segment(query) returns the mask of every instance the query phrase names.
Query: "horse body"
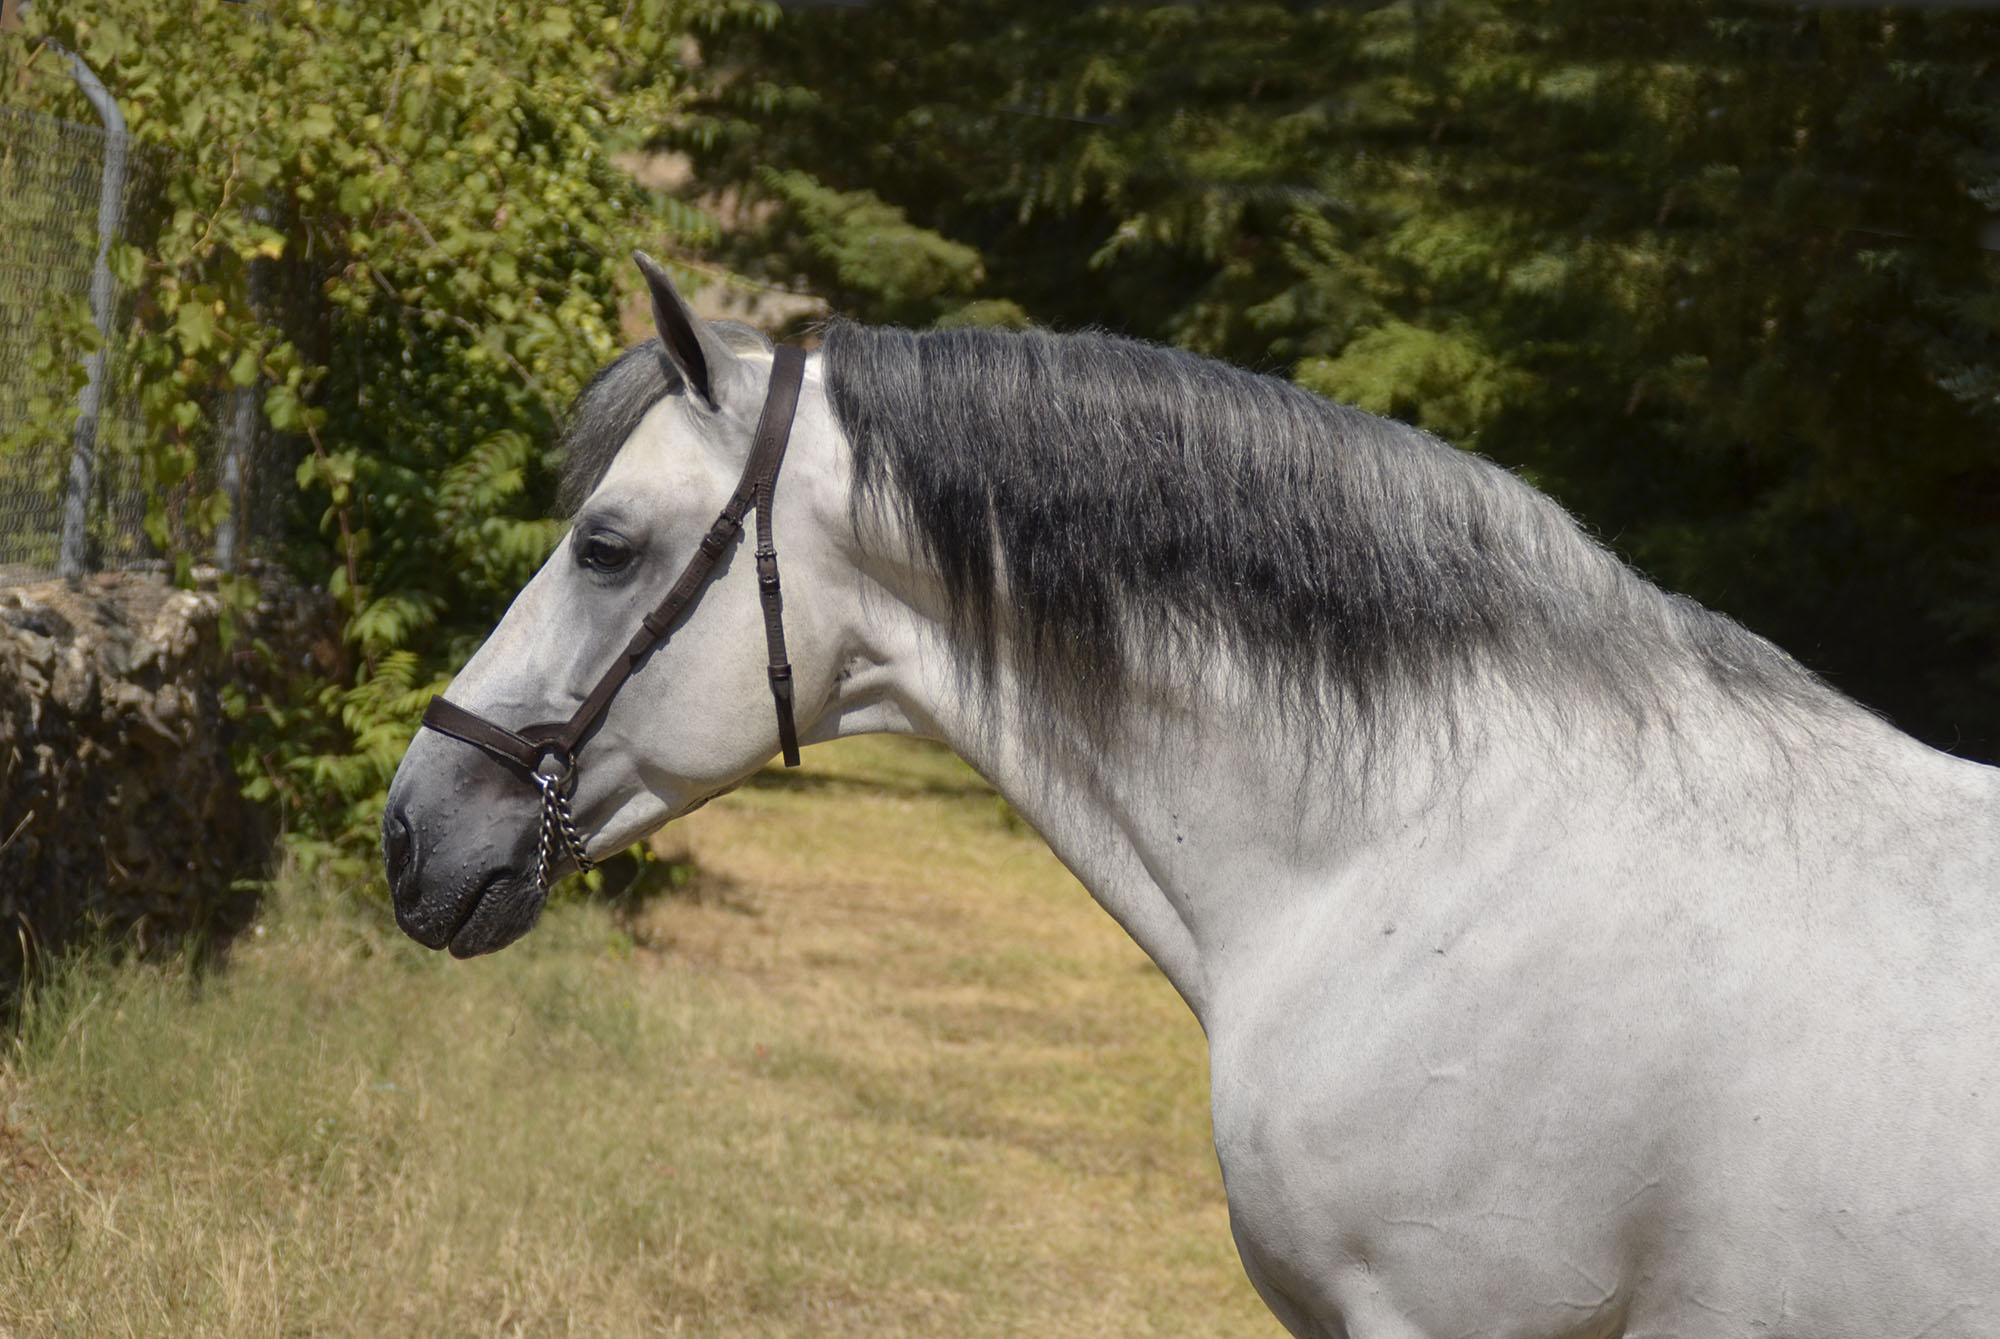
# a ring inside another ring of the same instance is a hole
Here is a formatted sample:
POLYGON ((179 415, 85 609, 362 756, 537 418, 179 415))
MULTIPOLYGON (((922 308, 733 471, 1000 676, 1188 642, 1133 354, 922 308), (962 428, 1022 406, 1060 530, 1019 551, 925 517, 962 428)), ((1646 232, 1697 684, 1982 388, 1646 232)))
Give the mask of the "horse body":
POLYGON ((1338 1315, 1351 1333, 1866 1335, 1905 1332, 1989 1334, 1995 1322, 1995 1058, 1991 1045, 1968 1049, 1993 992, 1991 917, 1969 916, 1967 872, 1910 860, 1859 876, 1832 859, 1718 847, 1580 798, 1527 807, 1569 838, 1480 856, 1386 860, 1291 929, 1273 927, 1260 961, 1233 972, 1245 998, 1215 1000, 1209 1023, 1218 1149, 1245 1258, 1277 1310, 1302 1334, 1338 1315), (1957 907, 1924 908, 1911 885, 1943 876, 1957 880, 1957 907))
MULTIPOLYGON (((969 577, 935 551, 964 480, 908 483, 903 505, 868 506, 867 417, 816 358, 777 505, 801 728, 807 741, 887 729, 941 739, 993 782, 1166 973, 1204 1026, 1211 1051, 1215 1137, 1239 1252, 1258 1291, 1294 1334, 1345 1337, 1683 1335, 1819 1339, 2000 1334, 2000 926, 1991 897, 2000 886, 2000 774, 1929 751, 1809 680, 1760 643, 1670 603, 1562 529, 1512 480, 1480 481, 1478 505, 1426 523, 1482 546, 1502 523, 1525 530, 1521 620, 1567 627, 1583 589, 1612 629, 1576 654, 1577 676, 1503 627, 1429 669, 1407 642, 1375 658, 1414 664, 1406 691, 1277 693, 1254 655, 1169 618, 1100 661, 1062 661, 1105 612, 1087 605, 1055 640, 1036 608, 1036 564, 1006 569, 1007 546, 1039 539, 986 535, 969 577), (1658 669, 1633 689, 1630 648, 1660 648, 1658 669), (989 604, 968 624, 965 581, 984 582, 989 604)), ((730 560, 582 753, 575 809, 596 853, 610 852, 739 781, 771 757, 753 576, 730 560)), ((466 953, 497 947, 531 925, 541 894, 522 884, 533 803, 468 748, 431 734, 414 743, 390 796, 391 872, 401 919, 424 942, 466 953)), ((753 344, 697 326, 693 349, 663 324, 668 356, 711 405, 657 386, 642 415, 623 408, 575 534, 615 533, 645 560, 685 549, 739 466, 763 361, 753 344)), ((558 552, 454 686, 452 698, 497 720, 558 718, 649 602, 645 581, 592 571, 558 552)), ((1063 493, 1084 564, 1093 560, 1089 478, 1063 493)), ((972 504, 1006 523, 1006 476, 972 504)), ((1214 540, 1188 532, 1160 550, 1162 564, 1214 540)), ((1374 532, 1347 546, 1408 563, 1374 532)), ((1246 586, 1283 580, 1232 556, 1246 586)), ((1081 395, 1073 415, 1091 432, 1102 407, 1081 395)), ((1469 600, 1460 616, 1484 627, 1498 616, 1469 600)), ((1140 620, 1184 594, 1163 586, 1140 620)))
POLYGON ((1442 797, 1432 775, 1299 830, 1299 777, 1272 773, 1264 739, 1199 740, 1184 768, 1119 758, 1102 769, 1127 785, 1050 784, 1047 757, 987 763, 976 724, 943 732, 1032 817, 1057 851, 1165 968, 1201 1019, 1210 1047, 1215 1139, 1243 1262, 1274 1312, 1299 1335, 1779 1335, 1990 1334, 2000 1322, 1999 1055, 1991 1022, 2000 950, 1989 890, 2000 885, 2000 850, 1983 819, 2000 800, 1994 772, 1927 751, 1856 710, 1840 722, 1843 747, 1790 760, 1776 744, 1692 759, 1683 740, 1653 738, 1661 763, 1620 737, 1556 762, 1491 725, 1442 797))

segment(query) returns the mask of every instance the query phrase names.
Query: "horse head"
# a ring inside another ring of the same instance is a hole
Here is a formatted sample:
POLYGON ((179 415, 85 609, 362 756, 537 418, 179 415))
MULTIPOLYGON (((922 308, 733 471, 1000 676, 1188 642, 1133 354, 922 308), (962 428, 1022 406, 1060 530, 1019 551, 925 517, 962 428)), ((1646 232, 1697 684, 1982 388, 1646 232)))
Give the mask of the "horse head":
POLYGON ((777 381, 788 398, 806 369, 796 350, 781 358, 758 332, 695 317, 659 266, 641 255, 660 336, 614 362, 582 395, 572 418, 567 493, 580 498, 568 533, 451 686, 449 706, 434 706, 395 774, 384 817, 383 850, 399 925, 420 942, 464 957, 501 948, 533 926, 552 878, 622 847, 740 782, 786 746, 794 694, 804 707, 825 701, 837 658, 823 653, 829 546, 840 544, 845 493, 836 494, 827 444, 839 436, 810 386, 774 427, 777 381), (740 529, 754 506, 760 532, 781 537, 790 609, 779 621, 775 559, 758 560, 740 529), (769 459, 770 483, 786 457, 783 489, 755 488, 759 460, 769 459), (759 434, 779 438, 752 459, 759 434))

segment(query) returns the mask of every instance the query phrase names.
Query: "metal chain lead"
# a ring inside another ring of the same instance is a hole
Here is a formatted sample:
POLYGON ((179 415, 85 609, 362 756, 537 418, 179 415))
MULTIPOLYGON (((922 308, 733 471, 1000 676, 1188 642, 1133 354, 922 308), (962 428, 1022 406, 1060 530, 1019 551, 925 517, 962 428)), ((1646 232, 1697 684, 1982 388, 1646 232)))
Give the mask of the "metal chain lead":
POLYGON ((537 769, 534 778, 542 793, 542 810, 538 836, 537 863, 537 884, 544 892, 550 887, 553 849, 559 844, 563 853, 571 859, 580 873, 594 869, 594 862, 587 856, 567 799, 568 772, 552 776, 537 769))

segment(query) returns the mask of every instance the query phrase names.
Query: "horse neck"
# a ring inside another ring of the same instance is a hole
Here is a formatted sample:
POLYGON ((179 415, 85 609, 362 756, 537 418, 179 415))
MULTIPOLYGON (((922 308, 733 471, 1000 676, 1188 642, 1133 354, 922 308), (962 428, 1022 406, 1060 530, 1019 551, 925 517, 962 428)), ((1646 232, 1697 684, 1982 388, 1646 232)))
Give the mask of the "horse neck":
MULTIPOLYGON (((986 777, 1164 971, 1206 1026, 1218 982, 1256 977, 1236 959, 1319 935, 1335 922, 1468 924, 1508 909, 1493 902, 1494 870, 1522 869, 1541 853, 1585 865, 1615 831, 1627 835, 1627 849, 1647 849, 1693 827, 1691 804, 1715 830, 1735 829, 1746 848, 1755 848, 1789 779, 1784 734, 1690 672, 1679 716, 1637 725, 1617 707, 1565 709, 1558 691, 1507 688, 1503 676, 1467 672, 1449 700, 1406 701, 1365 731, 1365 749, 1335 720, 1324 730, 1301 729, 1221 662, 1206 689, 1190 690, 1164 671, 1129 686, 1119 727, 1099 735, 1056 718, 1019 689, 1004 632, 991 679, 972 671, 950 632, 944 597, 889 518, 863 535, 840 523, 855 588, 840 667, 812 733, 817 738, 886 731, 941 740, 986 777)), ((853 480, 835 431, 827 497, 844 499, 853 480)))
MULTIPOLYGON (((868 643, 827 734, 886 730, 940 739, 985 776, 1163 970, 1207 1027, 1225 984, 1258 979, 1261 962, 1291 945, 1353 939, 1365 924, 1378 934, 1427 925, 1446 938, 1516 911, 1505 899, 1524 871, 1567 868, 1580 888, 1631 874, 1612 861, 1689 842, 1754 851, 1796 838, 1787 827, 1803 786, 1853 784, 1829 768, 1811 722, 1774 722, 1692 682, 1681 715, 1638 724, 1613 710, 1552 713, 1548 703, 1470 676, 1459 700, 1414 702, 1374 732, 1366 749, 1345 743, 1338 722, 1318 733, 1225 693, 1201 701, 1168 683, 1135 683, 1123 727, 1092 744, 1088 732, 1052 720, 1020 692, 1003 645, 993 681, 968 672, 920 572, 882 565, 868 643)), ((1908 745, 1856 714, 1842 729, 1871 753, 1908 745)))
POLYGON ((1318 742, 1280 719, 1246 728, 1254 708, 1194 700, 1171 684, 1135 684, 1122 727, 1087 745, 1088 732, 1054 723, 1020 692, 1004 645, 991 682, 969 673, 920 574, 894 563, 878 563, 870 579, 878 588, 861 603, 873 616, 819 735, 900 732, 943 741, 991 782, 1157 964, 1206 1026, 1216 978, 1236 975, 1225 960, 1296 932, 1307 919, 1329 914, 1386 915, 1381 899, 1450 881, 1439 853, 1456 869, 1482 859, 1482 845, 1512 845, 1520 823, 1537 823, 1539 808, 1573 813, 1591 786, 1565 769, 1549 769, 1489 704, 1476 739, 1461 738, 1449 756, 1388 729, 1361 758, 1342 752, 1335 730, 1318 742), (1382 872, 1397 872, 1392 890, 1382 872))

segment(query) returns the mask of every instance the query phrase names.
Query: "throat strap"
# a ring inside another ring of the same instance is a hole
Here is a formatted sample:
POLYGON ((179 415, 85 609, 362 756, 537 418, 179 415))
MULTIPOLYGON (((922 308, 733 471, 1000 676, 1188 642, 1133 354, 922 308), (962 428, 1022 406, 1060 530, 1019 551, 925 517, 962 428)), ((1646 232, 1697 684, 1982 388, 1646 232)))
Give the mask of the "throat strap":
POLYGON ((747 474, 754 477, 757 541, 755 556, 768 650, 768 673, 779 731, 784 766, 797 767, 800 761, 793 707, 793 685, 782 621, 782 601, 777 558, 772 535, 773 502, 779 469, 795 415, 805 357, 804 351, 791 345, 778 348, 772 378, 747 474), (789 364, 785 376, 779 373, 779 361, 789 364))

